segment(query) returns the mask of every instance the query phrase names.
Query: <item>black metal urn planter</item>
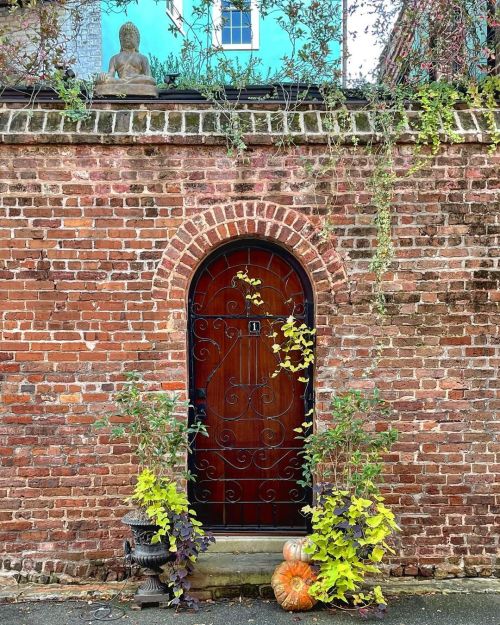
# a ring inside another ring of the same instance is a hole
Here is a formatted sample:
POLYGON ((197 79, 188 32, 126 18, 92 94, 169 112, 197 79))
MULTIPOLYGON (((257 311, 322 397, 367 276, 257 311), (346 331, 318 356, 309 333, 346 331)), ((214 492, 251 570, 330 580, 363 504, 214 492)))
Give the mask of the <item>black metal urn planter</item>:
POLYGON ((163 541, 155 543, 150 542, 154 535, 159 529, 157 525, 153 524, 149 518, 143 511, 133 510, 123 517, 122 522, 130 527, 133 535, 134 543, 134 549, 126 539, 124 545, 126 559, 142 567, 147 578, 138 589, 134 596, 135 603, 141 607, 145 605, 158 605, 165 608, 173 597, 171 589, 159 579, 162 572, 162 566, 176 559, 176 554, 169 551, 168 544, 163 541))

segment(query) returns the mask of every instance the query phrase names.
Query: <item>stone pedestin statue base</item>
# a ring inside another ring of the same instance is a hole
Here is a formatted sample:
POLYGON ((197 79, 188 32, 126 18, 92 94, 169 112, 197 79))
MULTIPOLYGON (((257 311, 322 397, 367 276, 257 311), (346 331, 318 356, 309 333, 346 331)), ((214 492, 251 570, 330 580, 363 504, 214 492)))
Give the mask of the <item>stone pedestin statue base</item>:
POLYGON ((110 82, 97 84, 94 92, 96 97, 118 96, 137 96, 158 98, 159 95, 158 90, 154 85, 150 85, 137 83, 122 83, 118 80, 110 82))

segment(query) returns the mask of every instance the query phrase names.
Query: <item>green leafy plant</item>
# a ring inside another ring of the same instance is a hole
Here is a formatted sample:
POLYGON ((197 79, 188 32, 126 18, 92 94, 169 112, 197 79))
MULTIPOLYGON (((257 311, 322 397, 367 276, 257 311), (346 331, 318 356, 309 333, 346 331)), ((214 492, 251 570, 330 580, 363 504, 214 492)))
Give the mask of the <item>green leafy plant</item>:
POLYGON ((306 549, 319 569, 317 581, 310 589, 312 596, 319 600, 329 603, 336 600, 353 605, 363 615, 381 616, 385 610, 386 602, 379 586, 364 592, 360 590, 367 573, 379 573, 379 564, 388 551, 394 553, 385 540, 398 528, 393 514, 384 504, 384 498, 378 493, 382 469, 382 455, 397 440, 397 431, 391 427, 382 432, 371 432, 366 430, 367 421, 389 411, 376 390, 368 398, 355 389, 345 393, 334 397, 332 403, 332 426, 326 430, 298 436, 304 440, 303 486, 311 486, 315 476, 316 505, 303 507, 303 512, 311 515, 312 531, 309 545, 306 549))
POLYGON ((130 500, 135 502, 143 509, 158 528, 152 539, 152 543, 164 542, 169 550, 176 554, 175 562, 168 564, 168 573, 167 580, 173 592, 173 598, 169 605, 178 605, 182 602, 187 607, 196 607, 196 600, 189 593, 190 586, 187 576, 191 573, 200 554, 206 551, 210 543, 214 541, 214 537, 204 532, 202 525, 196 518, 195 511, 189 508, 189 503, 185 493, 179 489, 176 483, 168 478, 156 476, 150 469, 144 469, 139 476, 136 486, 130 500))
MULTIPOLYGON (((187 513, 195 514, 189 510, 189 504, 185 493, 179 491, 175 483, 168 478, 158 478, 151 470, 146 468, 139 475, 133 494, 129 499, 137 504, 146 511, 150 519, 152 519, 159 528, 153 538, 152 543, 161 542, 163 538, 168 537, 170 551, 177 551, 177 544, 176 537, 168 534, 171 527, 171 522, 168 511, 176 514, 187 513)), ((193 525, 199 528, 201 523, 193 519, 193 525)))
POLYGON ((494 153, 500 144, 500 133, 497 129, 495 117, 495 112, 498 107, 497 103, 500 98, 500 75, 490 75, 478 82, 470 82, 467 86, 467 100, 470 106, 484 110, 484 114, 489 132, 491 137, 491 141, 489 149, 490 153, 494 153))
POLYGON ((460 142, 460 136, 456 130, 454 112, 455 105, 462 98, 459 90, 449 82, 443 80, 424 84, 418 87, 414 94, 414 99, 422 109, 418 117, 418 134, 416 142, 415 155, 419 158, 409 171, 410 175, 417 172, 427 162, 428 158, 436 156, 444 139, 452 143, 460 142), (430 153, 427 158, 423 157, 422 152, 424 146, 429 146, 430 153))
POLYGON ((52 76, 53 87, 57 94, 64 104, 63 114, 72 121, 86 120, 90 114, 87 104, 87 99, 82 94, 82 88, 85 86, 83 81, 73 78, 65 78, 62 71, 58 70, 52 76))
POLYGON ((199 421, 189 425, 185 415, 177 414, 180 408, 187 409, 188 403, 179 401, 179 396, 160 392, 145 392, 138 372, 130 372, 122 389, 116 395, 116 401, 121 411, 120 423, 111 426, 111 420, 107 415, 95 423, 97 427, 111 427, 111 437, 130 436, 135 444, 135 450, 141 469, 133 493, 128 499, 138 505, 157 528, 151 543, 165 543, 165 548, 176 554, 175 561, 169 564, 168 582, 173 591, 172 605, 184 604, 188 607, 195 607, 196 601, 189 593, 189 582, 187 578, 199 556, 214 540, 213 536, 205 533, 196 517, 195 511, 191 509, 182 485, 182 479, 194 480, 195 476, 185 468, 186 455, 192 452, 192 442, 197 435, 209 436, 206 427, 199 421))
POLYGON ((304 507, 304 512, 311 514, 313 531, 305 548, 312 556, 312 560, 319 568, 317 580, 310 588, 311 596, 328 604, 336 600, 347 604, 351 602, 365 616, 368 608, 372 608, 372 615, 381 616, 386 608, 386 602, 379 585, 370 591, 359 592, 367 573, 375 574, 379 573, 379 564, 387 552, 395 553, 385 541, 398 528, 393 513, 384 505, 382 497, 375 495, 370 498, 359 497, 347 490, 326 489, 322 492, 315 507, 304 507))
MULTIPOLYGON (((298 381, 308 384, 309 380, 307 373, 314 361, 314 341, 316 330, 299 321, 293 314, 287 317, 285 322, 268 319, 269 327, 269 337, 274 340, 272 347, 273 353, 279 357, 279 364, 271 377, 276 377, 283 370, 299 374, 298 381)), ((238 271, 234 279, 244 286, 245 299, 252 305, 259 307, 265 304, 259 289, 262 285, 262 281, 258 278, 250 278, 247 271, 238 271)), ((267 312, 263 312, 267 316, 271 315, 267 312)))
POLYGON ((167 55, 164 61, 161 61, 156 55, 149 54, 149 60, 151 73, 153 77, 158 85, 163 85, 167 76, 171 74, 179 74, 181 69, 181 64, 179 59, 172 53, 167 55))
POLYGON ((377 416, 387 414, 388 408, 375 389, 372 395, 367 397, 357 390, 350 390, 344 394, 335 396, 331 405, 332 426, 322 431, 313 432, 304 436, 304 428, 297 428, 300 438, 304 439, 303 460, 303 479, 300 483, 305 486, 312 486, 314 476, 318 483, 327 483, 337 490, 347 490, 358 496, 366 496, 378 492, 377 482, 383 467, 381 460, 382 454, 387 451, 397 439, 397 431, 390 427, 384 432, 371 432, 366 430, 367 421, 374 422, 377 416))
POLYGON ((96 422, 97 427, 111 426, 112 437, 132 436, 135 443, 135 451, 141 466, 149 468, 158 476, 166 474, 170 477, 175 476, 191 480, 195 478, 185 467, 185 456, 192 451, 192 440, 198 435, 209 436, 205 426, 200 420, 189 424, 185 416, 178 413, 182 409, 186 410, 188 403, 180 401, 178 395, 161 392, 144 392, 140 374, 130 371, 126 376, 126 381, 121 391, 116 394, 116 401, 120 409, 122 418, 118 423, 106 416, 96 422))

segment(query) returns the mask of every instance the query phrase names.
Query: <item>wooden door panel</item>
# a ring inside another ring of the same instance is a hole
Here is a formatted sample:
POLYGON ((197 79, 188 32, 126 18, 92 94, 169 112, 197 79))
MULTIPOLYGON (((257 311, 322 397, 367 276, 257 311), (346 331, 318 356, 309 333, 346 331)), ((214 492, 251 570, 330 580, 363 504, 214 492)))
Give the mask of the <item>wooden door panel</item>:
POLYGON ((301 442, 292 430, 303 422, 307 403, 311 401, 310 386, 298 381, 298 376, 285 371, 272 378, 279 361, 272 348, 274 340, 270 335, 274 324, 281 324, 290 313, 307 321, 311 311, 304 274, 277 250, 258 243, 245 242, 238 246, 221 250, 201 268, 194 280, 189 304, 191 397, 193 412, 207 424, 209 437, 197 437, 190 468, 197 476, 196 483, 190 485, 190 499, 200 518, 208 527, 239 531, 305 529, 305 521, 299 509, 308 501, 308 493, 299 487, 301 442), (238 271, 247 271, 249 275, 262 280, 260 290, 264 305, 258 308, 247 300, 241 284, 235 277, 238 271))

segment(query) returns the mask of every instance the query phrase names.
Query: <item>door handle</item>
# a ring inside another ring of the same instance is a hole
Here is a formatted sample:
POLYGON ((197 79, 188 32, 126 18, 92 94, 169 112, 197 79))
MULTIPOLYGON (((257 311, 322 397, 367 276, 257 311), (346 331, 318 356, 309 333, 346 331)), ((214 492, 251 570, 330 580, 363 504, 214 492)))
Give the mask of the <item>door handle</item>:
POLYGON ((196 418, 202 420, 206 418, 206 405, 204 404, 200 404, 195 407, 195 414, 196 418))

